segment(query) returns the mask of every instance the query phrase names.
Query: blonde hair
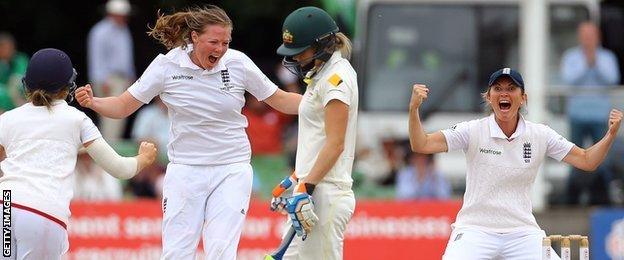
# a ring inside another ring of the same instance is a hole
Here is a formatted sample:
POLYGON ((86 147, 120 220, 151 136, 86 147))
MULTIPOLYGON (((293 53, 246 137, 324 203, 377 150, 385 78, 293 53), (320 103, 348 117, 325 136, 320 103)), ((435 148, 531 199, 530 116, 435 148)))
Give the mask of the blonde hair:
POLYGON ((69 88, 65 88, 60 91, 55 93, 51 93, 41 89, 37 89, 33 91, 27 90, 26 95, 28 101, 33 103, 34 106, 45 106, 49 110, 51 110, 53 100, 62 100, 66 99, 69 93, 69 88))
POLYGON ((352 44, 349 38, 344 34, 342 32, 338 32, 337 34, 336 32, 336 49, 340 50, 342 57, 346 59, 350 59, 352 52, 352 44))
POLYGON ((219 25, 233 29, 233 25, 231 20, 223 9, 214 5, 207 5, 202 7, 195 7, 189 8, 185 11, 178 12, 168 15, 163 15, 158 11, 158 18, 154 27, 149 29, 148 35, 154 38, 163 44, 168 49, 172 49, 181 46, 184 50, 187 44, 192 43, 191 36, 191 31, 201 33, 206 25, 219 25))
POLYGON ((352 43, 346 35, 341 32, 338 32, 334 34, 328 34, 322 37, 322 38, 330 37, 328 43, 323 43, 317 42, 312 44, 310 48, 311 48, 316 52, 320 50, 324 51, 327 53, 332 54, 336 51, 340 51, 342 57, 346 59, 350 59, 352 51, 352 43))

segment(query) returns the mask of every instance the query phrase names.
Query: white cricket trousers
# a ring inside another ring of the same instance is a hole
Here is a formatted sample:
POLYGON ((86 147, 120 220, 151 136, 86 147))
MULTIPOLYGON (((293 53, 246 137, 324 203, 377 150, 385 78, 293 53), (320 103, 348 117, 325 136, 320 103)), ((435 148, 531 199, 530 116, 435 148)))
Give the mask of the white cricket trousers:
POLYGON ((235 259, 240 236, 249 205, 253 176, 251 165, 246 162, 226 165, 212 166, 193 166, 170 163, 167 168, 163 189, 163 222, 162 233, 163 253, 161 259, 182 260, 190 259, 194 260, 200 238, 203 238, 203 245, 205 253, 205 259, 235 259))
MULTIPOLYGON (((470 227, 462 227, 453 229, 442 260, 450 260, 495 259, 526 260, 542 260, 542 239, 546 236, 544 231, 540 230, 527 230, 505 233, 500 233, 490 232, 470 227)), ((552 251, 551 259, 561 259, 552 251)))
MULTIPOLYGON (((322 259, 324 260, 343 259, 344 233, 349 222, 354 212, 355 206, 355 199, 354 194, 350 187, 346 186, 342 187, 337 184, 321 182, 316 187, 312 196, 314 203, 314 212, 319 217, 319 221, 308 235, 304 242, 301 237, 295 236, 282 259, 317 260, 322 259)), ((286 231, 291 225, 290 219, 286 225, 286 231)))
POLYGON ((3 259, 31 260, 41 260, 39 259, 54 260, 61 259, 61 256, 67 252, 69 246, 67 230, 61 225, 46 217, 30 211, 18 208, 14 205, 11 209, 11 256, 7 257, 0 256, 3 259))

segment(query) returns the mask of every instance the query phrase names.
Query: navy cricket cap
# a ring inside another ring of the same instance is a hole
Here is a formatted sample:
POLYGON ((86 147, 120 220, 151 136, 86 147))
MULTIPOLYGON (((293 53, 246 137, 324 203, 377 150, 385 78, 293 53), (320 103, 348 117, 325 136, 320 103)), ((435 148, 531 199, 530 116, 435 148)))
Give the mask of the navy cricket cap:
POLYGON ((38 51, 31 57, 24 77, 23 82, 28 90, 37 90, 39 89, 54 93, 74 84, 74 82, 76 75, 72 62, 67 54, 60 50, 52 48, 46 48, 38 51))
POLYGON ((488 87, 493 85, 495 81, 501 77, 506 76, 510 78, 517 85, 521 88, 524 89, 524 84, 523 79, 520 73, 512 69, 508 68, 502 68, 493 73, 489 78, 488 87))

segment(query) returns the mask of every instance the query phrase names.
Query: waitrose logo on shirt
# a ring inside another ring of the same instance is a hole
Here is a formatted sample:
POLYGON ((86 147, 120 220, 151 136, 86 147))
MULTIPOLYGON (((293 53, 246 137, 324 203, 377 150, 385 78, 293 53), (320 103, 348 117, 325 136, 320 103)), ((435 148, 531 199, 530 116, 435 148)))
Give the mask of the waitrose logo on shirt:
POLYGON ((176 75, 172 76, 172 79, 175 80, 192 80, 193 78, 193 76, 185 75, 176 75))
POLYGON ((502 153, 501 151, 493 150, 494 149, 479 148, 479 152, 482 153, 486 154, 501 155, 502 153))

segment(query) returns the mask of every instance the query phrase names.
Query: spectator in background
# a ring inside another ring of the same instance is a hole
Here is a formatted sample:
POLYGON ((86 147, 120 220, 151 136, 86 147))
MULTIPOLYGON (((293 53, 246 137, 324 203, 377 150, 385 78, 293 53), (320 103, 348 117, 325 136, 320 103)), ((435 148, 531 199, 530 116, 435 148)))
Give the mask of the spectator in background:
POLYGON ((396 197, 399 199, 446 199, 450 198, 451 192, 451 188, 449 184, 435 167, 434 158, 434 154, 424 154, 409 152, 406 156, 407 165, 398 172, 396 180, 396 197))
POLYGON ((386 186, 390 186, 394 185, 397 181, 397 174, 400 169, 404 166, 405 150, 401 144, 400 141, 394 138, 383 138, 382 141, 382 147, 385 160, 387 167, 384 174, 384 178, 380 182, 381 185, 386 186))
MULTIPOLYGON (((263 102, 258 101, 255 97, 247 93, 245 96, 246 104, 241 113, 247 118, 248 124, 246 131, 250 142, 252 153, 253 182, 252 187, 252 197, 260 197, 269 195, 270 190, 263 188, 263 184, 276 182, 294 170, 294 161, 292 167, 288 168, 288 153, 284 158, 284 147, 287 140, 285 135, 291 133, 286 130, 295 117, 280 113, 263 102)), ((296 152, 296 132, 295 132, 294 146, 293 153, 296 152)))
POLYGON ((249 137, 252 153, 254 156, 259 155, 277 155, 282 153, 283 144, 282 139, 282 135, 284 128, 294 117, 287 115, 278 112, 263 102, 258 101, 256 98, 246 93, 246 104, 241 113, 247 118, 248 124, 246 131, 249 137))
POLYGON ((147 106, 139 111, 133 126, 132 133, 133 139, 140 142, 143 141, 148 141, 156 144, 159 151, 159 155, 158 159, 160 164, 165 164, 168 162, 167 153, 167 146, 169 142, 169 131, 171 123, 168 116, 168 110, 166 106, 159 97, 155 97, 151 105, 147 106))
POLYGON ((92 159, 84 149, 83 151, 79 152, 75 170, 74 181, 74 199, 78 200, 97 201, 107 201, 120 200, 122 197, 122 189, 120 181, 107 173, 101 167, 94 163, 92 159))
POLYGON ((363 138, 361 134, 359 135, 356 150, 354 166, 354 171, 362 174, 364 178, 364 183, 366 183, 390 187, 395 185, 398 170, 402 168, 404 163, 405 150, 400 144, 402 141, 395 138, 395 134, 390 130, 386 130, 384 134, 379 138, 381 142, 377 143, 369 138, 363 138))
POLYGON ((162 101, 158 95, 153 100, 150 105, 143 108, 137 112, 137 116, 132 129, 132 136, 134 140, 138 142, 147 141, 154 143, 159 150, 158 161, 141 172, 134 178, 129 181, 127 188, 134 196, 141 198, 158 199, 162 199, 162 192, 164 175, 166 166, 169 161, 167 155, 167 146, 169 142, 169 130, 171 126, 171 122, 168 116, 168 108, 162 101))
MULTIPOLYGON (((607 90, 617 85, 620 80, 618 62, 614 53, 600 46, 600 30, 593 22, 584 22, 578 26, 578 38, 579 46, 573 48, 566 51, 561 62, 561 75, 563 82, 567 85, 574 87, 573 94, 569 96, 567 103, 567 112, 570 122, 571 142, 584 146, 584 139, 591 136, 593 143, 598 142, 607 131, 607 120, 611 106, 607 90)), ((608 169, 608 161, 597 170, 598 174, 587 175, 574 167, 568 179, 567 190, 567 203, 572 204, 578 204, 583 194, 589 194, 589 204, 609 204, 608 184, 612 179, 612 174, 608 169)))
POLYGON ((16 51, 16 45, 15 40, 11 34, 4 32, 0 32, 0 114, 5 111, 7 111, 25 103, 24 94, 21 81, 25 73, 28 63, 28 59, 27 55, 16 51))
MULTIPOLYGON (((246 131, 249 138, 252 151, 252 158, 251 163, 253 171, 252 198, 266 199, 271 197, 271 189, 267 189, 266 186, 278 182, 283 178, 290 175, 294 169, 296 156, 298 124, 297 125, 296 115, 286 115, 278 112, 274 109, 247 93, 245 96, 245 106, 241 112, 247 119, 248 124, 246 131)), ((279 62, 275 67, 273 78, 277 81, 283 90, 294 93, 301 93, 301 89, 299 85, 299 78, 294 74, 289 71, 279 62)))
MULTIPOLYGON (((96 24, 89 33, 88 38, 88 57, 89 79, 92 84, 94 93, 99 97, 116 96, 121 95, 136 77, 133 56, 133 43, 129 29, 127 25, 127 19, 132 7, 127 0, 110 0, 105 4, 106 17, 96 24)), ((111 140, 119 139, 122 135, 124 124, 124 120, 120 119, 113 119, 102 117, 100 127, 105 138, 111 140)))
POLYGON ((165 171, 165 167, 158 163, 154 163, 146 167, 135 176, 132 179, 128 180, 127 186, 125 187, 127 191, 135 197, 145 199, 162 199, 162 190, 163 182, 165 171))

